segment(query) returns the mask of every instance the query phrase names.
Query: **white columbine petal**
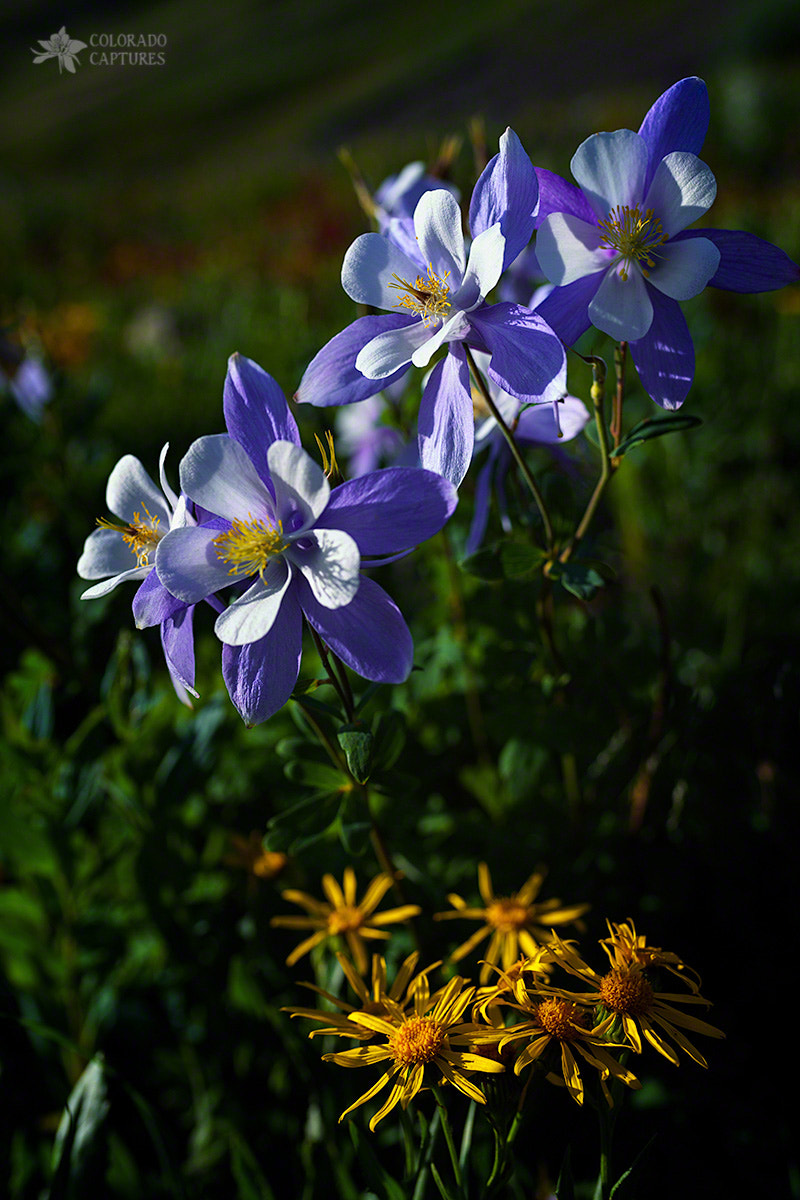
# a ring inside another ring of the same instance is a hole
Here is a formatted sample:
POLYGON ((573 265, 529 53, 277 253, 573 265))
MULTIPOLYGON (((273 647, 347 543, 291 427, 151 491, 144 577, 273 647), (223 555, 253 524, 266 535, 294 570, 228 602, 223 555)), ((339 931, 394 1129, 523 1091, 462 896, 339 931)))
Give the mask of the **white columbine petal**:
POLYGON ((330 495, 330 484, 319 466, 301 447, 283 440, 274 442, 268 449, 267 459, 276 495, 275 508, 277 518, 283 522, 285 535, 297 535, 310 528, 325 509, 330 495), (296 513, 302 518, 301 523, 297 523, 296 513))
POLYGON ((222 642, 229 645, 240 646, 258 641, 269 632, 277 616, 281 602, 291 580, 291 569, 282 558, 275 558, 268 564, 263 576, 256 579, 252 586, 216 619, 215 632, 222 642))
POLYGON ((653 308, 644 279, 638 267, 631 266, 626 280, 620 279, 617 268, 609 268, 588 308, 588 315, 594 326, 617 340, 635 341, 644 336, 652 324, 653 308))
POLYGON ((558 212, 550 215, 543 221, 537 233, 536 254, 540 266, 546 277, 557 286, 563 286, 583 277, 600 271, 610 263, 608 251, 600 248, 600 229, 568 213, 558 212))
MULTIPOLYGON (((98 579, 123 573, 128 573, 136 567, 137 560, 129 545, 125 544, 120 533, 111 529, 101 528, 93 531, 87 538, 77 567, 78 575, 84 579, 98 579)), ((150 568, 141 567, 142 577, 147 574, 150 568)))
POLYGON ((453 300, 454 305, 464 311, 468 311, 479 303, 496 285, 502 272, 505 249, 505 238, 502 233, 500 224, 496 223, 478 235, 472 242, 461 288, 453 300))
POLYGON ((314 544, 306 548, 292 547, 286 552, 293 565, 300 570, 306 579, 317 601, 326 608, 335 609, 350 603, 357 592, 360 580, 360 555, 356 541, 346 532, 333 529, 320 529, 313 532, 314 544))
POLYGON ((433 355, 442 344, 463 338, 466 334, 469 327, 469 323, 464 313, 458 311, 437 330, 433 333, 423 345, 414 352, 411 360, 414 366, 423 368, 428 365, 433 355))
POLYGON ((390 286, 394 281, 395 274, 412 285, 420 273, 420 267, 387 238, 377 233, 369 233, 359 236, 346 252, 342 268, 342 285, 347 294, 355 301, 383 309, 396 307, 400 294, 390 286))
POLYGON ((164 531, 168 526, 170 514, 164 497, 147 472, 138 458, 132 455, 125 455, 114 467, 109 478, 106 491, 106 501, 109 511, 129 523, 134 522, 136 513, 139 513, 142 520, 146 519, 143 509, 147 509, 153 518, 158 517, 163 524, 164 531))
POLYGON ((179 502, 177 496, 167 480, 165 468, 165 463, 166 457, 169 447, 169 443, 165 443, 161 451, 159 458, 159 479, 161 488, 170 506, 174 512, 179 502))
POLYGON ((656 266, 649 271, 648 281, 666 295, 678 301, 688 300, 701 292, 715 273, 720 262, 720 251, 710 240, 705 238, 694 238, 681 241, 671 241, 660 248, 655 258, 656 266))
POLYGON ((81 599, 92 599, 99 598, 109 593, 121 583, 143 579, 147 576, 152 568, 144 567, 129 570, 94 585, 81 594, 81 599))
POLYGON ((230 521, 249 518, 258 519, 272 516, 272 501, 265 483, 261 479, 243 447, 227 435, 211 435, 195 440, 180 464, 181 490, 203 508, 230 521))
POLYGON ((420 319, 415 319, 413 323, 407 326, 380 334, 365 345, 356 357, 355 368, 368 379, 381 379, 393 374, 402 367, 411 363, 414 352, 431 337, 431 329, 420 319))
POLYGON ((647 147, 643 139, 631 130, 623 129, 612 132, 598 133, 587 138, 579 147, 571 161, 572 174, 599 217, 604 219, 617 205, 634 207, 642 198, 648 159, 647 147))
POLYGON ((422 195, 414 212, 414 226, 423 261, 431 265, 435 274, 441 278, 450 271, 448 282, 452 292, 460 287, 466 260, 460 207, 452 194, 444 189, 434 189, 422 195))
POLYGON ((157 547, 155 561, 158 578, 171 594, 189 604, 198 602, 223 587, 231 585, 243 577, 231 573, 230 564, 220 558, 214 540, 226 531, 202 526, 194 526, 175 530, 162 538, 157 547))
POLYGON ((716 196, 716 181, 711 169, 694 154, 676 151, 669 154, 659 163, 643 205, 644 210, 652 208, 660 221, 664 232, 669 237, 684 229, 708 211, 716 196))

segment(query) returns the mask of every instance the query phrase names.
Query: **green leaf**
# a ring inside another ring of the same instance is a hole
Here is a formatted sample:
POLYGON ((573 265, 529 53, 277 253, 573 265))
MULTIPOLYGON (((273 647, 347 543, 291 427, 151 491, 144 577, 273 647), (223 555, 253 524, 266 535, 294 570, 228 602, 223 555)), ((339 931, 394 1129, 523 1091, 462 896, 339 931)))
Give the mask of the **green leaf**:
POLYGON ((340 839, 344 848, 350 855, 360 857, 366 850, 371 829, 371 822, 364 819, 365 812, 363 801, 363 796, 354 792, 345 795, 341 803, 338 816, 340 839))
POLYGON ((653 1144, 656 1139, 656 1135, 653 1135, 635 1158, 629 1169, 624 1172, 617 1180, 613 1186, 609 1194, 609 1200, 613 1200, 614 1196, 622 1196, 628 1193, 628 1189, 622 1186, 628 1181, 633 1179, 634 1173, 639 1173, 642 1161, 653 1144))
POLYGON ((497 546, 493 545, 481 549, 459 561, 461 570, 486 582, 494 582, 503 579, 503 569, 497 546))
POLYGON ((82 1181, 91 1187, 88 1175, 98 1150, 98 1135, 109 1109, 102 1054, 92 1058, 72 1090, 56 1135, 53 1153, 57 1164, 48 1200, 58 1200, 71 1194, 79 1194, 82 1181))
POLYGON ((381 715, 378 719, 374 736, 373 755, 374 770, 388 771, 392 768, 402 753, 406 743, 406 723, 404 715, 396 710, 391 710, 381 715))
POLYGON ((628 435, 612 453, 615 458, 619 458, 636 445, 653 438, 694 428, 702 424, 702 419, 696 416, 686 414, 666 417, 647 418, 635 426, 628 435))
POLYGON ((563 1157, 558 1179, 555 1190, 557 1200, 574 1200, 574 1184, 571 1167, 570 1154, 570 1148, 568 1144, 563 1157))
POLYGON ((587 561, 570 561, 565 564, 553 564, 549 573, 550 577, 558 580, 566 590, 580 599, 589 601, 605 583, 605 579, 596 566, 591 564, 587 561))
POLYGON ((509 542, 502 545, 500 552, 500 556, 504 577, 511 579, 522 578, 539 571, 546 557, 546 553, 539 547, 528 543, 509 542))
POLYGON ((338 742, 345 754, 348 767, 353 777, 360 783, 366 783, 371 773, 372 759, 373 737, 369 729, 362 726, 352 725, 345 725, 340 727, 337 736, 338 742))
POLYGON ((295 761, 285 763, 284 772, 287 778, 293 782, 314 788, 318 790, 333 791, 350 781, 343 774, 327 763, 310 761, 295 761))
POLYGON ((318 792, 304 798, 271 818, 268 823, 264 843, 265 847, 270 850, 285 850, 300 836, 311 834, 315 837, 329 826, 332 821, 341 798, 341 792, 337 789, 326 792, 318 792))

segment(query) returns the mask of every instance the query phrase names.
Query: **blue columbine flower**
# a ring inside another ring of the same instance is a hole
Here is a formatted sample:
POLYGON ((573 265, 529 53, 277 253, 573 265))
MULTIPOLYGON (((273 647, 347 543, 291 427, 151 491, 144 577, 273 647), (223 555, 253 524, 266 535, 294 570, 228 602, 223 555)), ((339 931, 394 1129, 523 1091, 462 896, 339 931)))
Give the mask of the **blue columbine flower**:
POLYGON ((392 219, 413 217, 416 206, 423 194, 431 190, 443 189, 449 192, 458 200, 460 195, 458 189, 452 184, 427 173, 424 162, 416 161, 408 164, 398 173, 385 179, 376 190, 373 197, 376 218, 381 232, 385 230, 392 219))
POLYGON ((77 568, 80 578, 99 581, 82 593, 82 600, 103 597, 125 581, 142 581, 133 601, 134 618, 139 629, 159 625, 167 666, 178 697, 188 705, 187 691, 194 695, 194 653, 192 627, 193 608, 169 594, 158 579, 155 570, 156 548, 169 531, 195 524, 184 495, 177 496, 167 481, 165 470, 168 443, 162 449, 159 461, 160 489, 153 481, 139 459, 127 454, 113 468, 107 484, 106 499, 108 510, 124 523, 102 519, 86 540, 77 568))
POLYGON ((343 287, 354 300, 377 308, 401 310, 388 315, 362 317, 330 341, 307 367, 296 399, 320 406, 351 403, 369 397, 401 377, 411 365, 425 368, 440 347, 446 345, 449 353, 433 369, 424 390, 419 416, 419 447, 421 464, 459 485, 470 463, 474 442, 469 370, 464 345, 490 354, 489 374, 502 389, 522 400, 545 401, 564 363, 564 348, 542 317, 523 306, 511 303, 487 304, 485 300, 505 269, 527 245, 533 230, 539 190, 535 172, 517 136, 509 129, 500 140, 500 151, 485 168, 473 191, 470 208, 471 245, 467 255, 459 206, 448 190, 427 191, 418 202, 412 222, 400 219, 388 223, 385 234, 371 233, 360 236, 346 253, 342 273, 343 287))
POLYGON ((671 410, 682 405, 694 375, 694 348, 678 301, 689 299, 709 285, 739 292, 760 292, 800 280, 800 269, 779 249, 749 233, 710 229, 690 230, 686 227, 705 214, 716 196, 716 182, 708 166, 698 158, 709 122, 709 99, 704 81, 689 77, 675 84, 656 101, 636 134, 631 129, 592 135, 579 147, 570 164, 578 188, 548 171, 537 169, 540 199, 536 252, 541 268, 556 287, 537 309, 569 345, 592 324, 616 339, 628 341, 643 386, 660 405, 671 410))
POLYGON ((223 645, 223 676, 234 704, 248 724, 265 721, 286 702, 296 682, 300 664, 303 616, 344 663, 370 681, 402 682, 412 667, 413 645, 404 619, 388 595, 360 571, 365 556, 389 556, 405 551, 439 531, 454 509, 458 498, 451 484, 431 472, 398 467, 375 472, 332 489, 321 469, 300 446, 296 423, 276 382, 252 361, 235 354, 231 359, 223 399, 228 435, 205 436, 193 443, 180 465, 181 489, 213 518, 200 525, 171 530, 157 545, 156 565, 159 578, 170 593, 189 605, 233 584, 245 587, 219 615, 214 628, 223 645))

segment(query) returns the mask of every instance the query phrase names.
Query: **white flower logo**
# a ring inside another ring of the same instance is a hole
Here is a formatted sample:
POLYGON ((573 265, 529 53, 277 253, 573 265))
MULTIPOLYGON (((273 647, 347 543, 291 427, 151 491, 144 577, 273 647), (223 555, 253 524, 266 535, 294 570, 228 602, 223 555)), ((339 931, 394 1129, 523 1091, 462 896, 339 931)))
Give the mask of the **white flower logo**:
POLYGON ((34 64, 39 64, 51 58, 58 58, 59 74, 65 67, 69 73, 75 73, 76 65, 80 65, 76 55, 88 45, 78 40, 71 40, 64 27, 58 32, 53 34, 49 40, 39 40, 39 44, 43 48, 44 53, 31 47, 31 51, 34 55, 34 64))

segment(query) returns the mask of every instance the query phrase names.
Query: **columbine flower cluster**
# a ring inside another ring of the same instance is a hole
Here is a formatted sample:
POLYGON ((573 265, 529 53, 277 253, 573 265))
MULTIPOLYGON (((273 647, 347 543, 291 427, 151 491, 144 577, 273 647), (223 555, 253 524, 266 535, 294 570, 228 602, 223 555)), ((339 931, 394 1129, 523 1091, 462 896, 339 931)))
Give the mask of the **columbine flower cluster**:
POLYGON ((194 690, 193 617, 199 603, 215 610, 224 679, 234 704, 248 724, 263 721, 285 704, 298 678, 303 624, 346 665, 369 681, 402 682, 411 670, 413 650, 409 631, 395 603, 363 570, 408 551, 440 530, 455 508, 456 493, 478 448, 489 446, 488 459, 477 480, 475 510, 467 550, 476 550, 486 527, 491 486, 498 492, 502 524, 509 528, 503 487, 513 454, 543 518, 551 560, 558 551, 540 493, 519 452, 520 445, 557 445, 579 434, 589 417, 583 402, 567 393, 565 350, 592 325, 629 346, 642 383, 656 402, 670 409, 682 404, 694 375, 693 346, 678 303, 710 286, 759 292, 799 280, 800 270, 782 251, 749 234, 687 227, 705 215, 717 192, 714 176, 698 156, 708 123, 708 95, 701 79, 684 79, 668 90, 649 111, 639 129, 592 134, 571 159, 577 186, 533 166, 517 135, 508 128, 471 194, 467 240, 456 191, 414 164, 383 185, 370 206, 380 229, 358 237, 345 255, 341 283, 353 301, 385 312, 360 317, 319 351, 304 373, 296 399, 315 406, 352 405, 392 390, 411 368, 428 368, 418 416, 417 453, 403 451, 404 466, 368 470, 400 449, 396 431, 374 426, 374 415, 350 424, 356 477, 335 487, 302 446, 294 417, 274 379, 247 358, 232 356, 223 394, 227 434, 199 438, 180 463, 180 496, 171 491, 160 458, 160 489, 132 455, 119 460, 108 483, 107 501, 114 520, 104 519, 86 543, 77 571, 95 584, 84 597, 102 596, 125 580, 138 580, 133 614, 139 627, 159 625, 169 671, 181 699, 194 690), (550 284, 525 304, 490 298, 505 272, 501 296, 544 275, 550 284))

